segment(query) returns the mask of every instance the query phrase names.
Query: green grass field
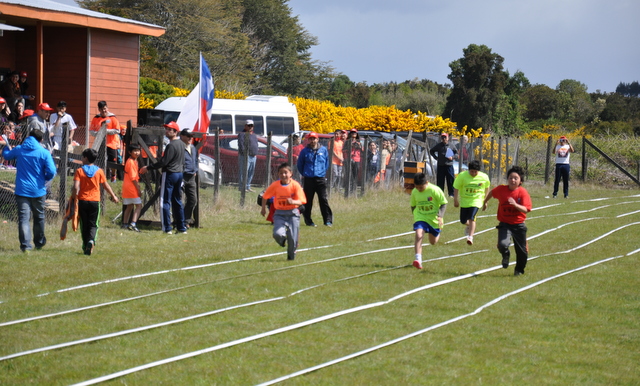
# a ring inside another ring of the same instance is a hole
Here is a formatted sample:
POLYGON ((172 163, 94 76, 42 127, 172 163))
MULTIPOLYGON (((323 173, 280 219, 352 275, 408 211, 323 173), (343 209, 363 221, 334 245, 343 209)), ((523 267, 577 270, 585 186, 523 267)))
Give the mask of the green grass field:
MULTIPOLYGON (((252 193, 245 208, 239 207, 235 189, 225 187, 217 204, 203 203, 203 228, 190 230, 188 235, 165 235, 158 229, 145 229, 139 234, 120 229, 109 221, 120 209, 110 202, 93 256, 81 254, 79 233, 70 233, 65 241, 58 240, 59 223, 47 228, 48 244, 41 252, 19 253, 16 223, 0 224, 0 385, 73 384, 149 364, 154 366, 116 378, 114 384, 229 385, 259 384, 354 354, 421 331, 412 337, 287 380, 284 384, 352 385, 447 384, 597 384, 635 385, 640 383, 640 297, 637 265, 640 255, 640 197, 638 190, 617 190, 573 184, 570 199, 549 199, 550 188, 526 183, 536 209, 527 216, 530 256, 525 276, 513 277, 513 266, 502 270, 496 246, 496 200, 480 216, 474 246, 465 244, 458 209, 449 204, 440 243, 423 248, 424 270, 412 268, 413 238, 409 196, 400 191, 371 192, 362 199, 331 198, 335 226, 302 227, 300 247, 296 261, 286 262, 286 251, 271 239, 271 225, 261 217, 252 193), (105 338, 7 359, 14 354, 101 336, 105 338), (616 258, 525 289, 529 285, 610 257, 616 258), (208 349, 206 353, 162 364, 154 362, 208 349), (136 332, 109 338, 105 335, 141 328, 136 332), (171 321, 176 323, 149 329, 143 327, 171 321), (492 301, 518 290, 523 290, 489 305, 492 301)), ((211 202, 212 190, 202 190, 205 200, 211 202)), ((316 204, 314 221, 322 223, 316 204)))

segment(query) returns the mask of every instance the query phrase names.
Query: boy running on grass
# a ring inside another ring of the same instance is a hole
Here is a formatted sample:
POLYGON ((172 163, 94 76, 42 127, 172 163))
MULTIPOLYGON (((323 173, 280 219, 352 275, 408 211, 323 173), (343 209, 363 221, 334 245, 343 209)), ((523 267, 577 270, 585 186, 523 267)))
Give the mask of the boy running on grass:
POLYGON ((101 195, 100 190, 100 184, 106 190, 113 202, 118 203, 118 199, 107 182, 105 172, 94 164, 98 154, 96 150, 89 148, 82 151, 82 158, 83 166, 77 169, 74 176, 74 186, 71 193, 71 198, 78 198, 78 210, 80 221, 80 225, 82 240, 82 248, 85 255, 91 255, 96 241, 101 209, 100 204, 101 195))
POLYGON ((139 145, 131 144, 128 149, 130 156, 127 161, 124 168, 124 176, 122 189, 123 205, 127 205, 123 215, 123 222, 122 227, 136 232, 140 232, 136 223, 139 217, 142 207, 141 192, 139 182, 139 170, 138 159, 141 153, 139 145))
POLYGON ((306 197, 302 188, 298 182, 292 179, 292 169, 288 163, 282 163, 278 169, 278 173, 280 180, 272 183, 263 194, 261 214, 263 217, 267 213, 266 208, 266 203, 270 198, 274 198, 273 204, 275 207, 275 212, 273 216, 273 237, 281 247, 284 247, 288 241, 288 247, 287 256, 288 260, 294 260, 299 240, 300 216, 299 206, 306 203, 306 197))
POLYGON ((453 184, 454 188, 454 207, 460 207, 460 223, 466 225, 465 230, 466 241, 468 245, 473 245, 473 238, 476 227, 476 217, 479 210, 483 205, 484 199, 489 191, 490 183, 488 175, 480 171, 480 165, 479 161, 475 160, 469 163, 468 171, 464 171, 458 175, 453 184))
POLYGON ((418 269, 422 269, 422 245, 423 237, 425 232, 429 233, 429 241, 432 246, 438 242, 441 230, 443 226, 443 218, 446 208, 447 200, 443 192, 437 185, 429 184, 424 173, 419 173, 414 176, 415 187, 411 193, 411 207, 414 218, 415 242, 415 259, 413 262, 413 266, 418 269))

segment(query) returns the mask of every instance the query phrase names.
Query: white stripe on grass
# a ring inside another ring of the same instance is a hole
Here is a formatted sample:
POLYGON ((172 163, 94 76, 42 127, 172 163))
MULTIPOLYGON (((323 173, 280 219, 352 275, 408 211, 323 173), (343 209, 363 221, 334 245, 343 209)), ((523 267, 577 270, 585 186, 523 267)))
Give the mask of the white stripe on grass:
MULTIPOLYGON (((421 291, 443 285, 473 277, 495 270, 502 269, 501 265, 433 283, 404 292, 386 300, 367 304, 347 309, 269 331, 195 351, 138 366, 78 383, 77 385, 90 385, 103 382, 148 369, 190 358, 271 336, 297 329, 346 315, 385 305, 402 298, 421 291)), ((521 289, 505 295, 490 302, 470 314, 461 316, 420 331, 423 333, 475 314, 502 299, 533 287, 529 285, 521 289)), ((570 252, 590 244, 608 235, 632 225, 638 225, 640 222, 622 226, 599 237, 570 250, 570 252)), ((536 282, 540 284, 569 273, 564 273, 536 282)), ((622 256, 618 256, 600 261, 577 269, 582 269, 622 256)), ((554 254, 568 253, 566 250, 554 254)), ((409 337, 414 336, 418 333, 413 333, 409 337)))

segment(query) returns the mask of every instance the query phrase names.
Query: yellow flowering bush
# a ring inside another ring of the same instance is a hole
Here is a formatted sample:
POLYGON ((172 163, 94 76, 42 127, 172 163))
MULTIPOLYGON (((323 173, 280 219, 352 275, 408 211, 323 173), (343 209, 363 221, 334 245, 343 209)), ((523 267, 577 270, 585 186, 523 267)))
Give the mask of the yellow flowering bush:
POLYGON ((155 102, 153 99, 147 98, 143 95, 145 94, 140 94, 139 97, 139 101, 138 108, 141 109, 153 109, 155 106, 155 102))

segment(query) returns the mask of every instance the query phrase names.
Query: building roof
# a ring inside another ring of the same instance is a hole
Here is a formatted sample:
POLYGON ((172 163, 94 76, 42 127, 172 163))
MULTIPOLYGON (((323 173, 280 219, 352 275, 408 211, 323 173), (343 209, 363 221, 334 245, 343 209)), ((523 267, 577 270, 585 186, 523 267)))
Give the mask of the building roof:
POLYGON ((165 28, 157 25, 146 23, 85 9, 48 0, 0 0, 0 17, 3 22, 12 25, 34 25, 38 22, 42 22, 44 26, 77 26, 104 29, 149 36, 160 36, 165 33, 165 28))

